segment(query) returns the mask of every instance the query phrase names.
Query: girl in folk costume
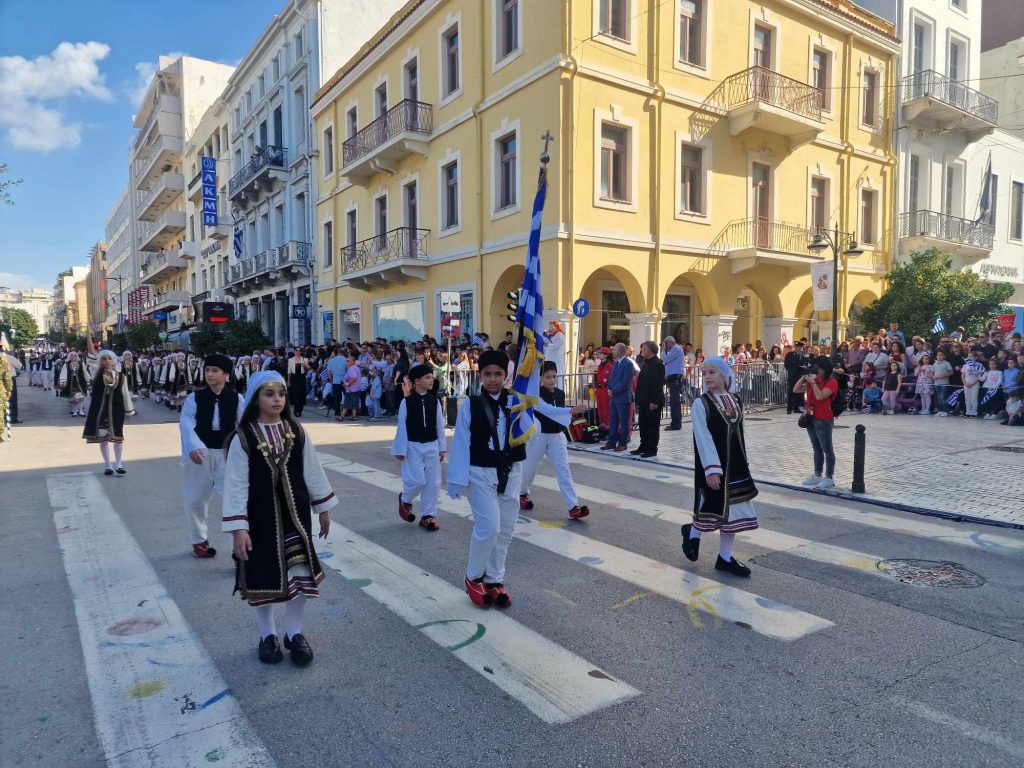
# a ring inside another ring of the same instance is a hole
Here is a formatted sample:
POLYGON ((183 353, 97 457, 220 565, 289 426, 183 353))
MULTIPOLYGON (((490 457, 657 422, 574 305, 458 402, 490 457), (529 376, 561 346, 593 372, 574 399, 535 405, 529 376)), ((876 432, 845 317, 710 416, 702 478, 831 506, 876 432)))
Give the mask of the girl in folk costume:
POLYGON ((172 359, 172 356, 158 356, 154 358, 153 370, 151 376, 152 391, 158 404, 162 404, 167 402, 167 393, 168 389, 166 381, 167 372, 172 359))
POLYGON ((300 348, 296 347, 293 356, 287 360, 287 375, 289 399, 296 417, 301 417, 307 398, 307 392, 306 373, 309 368, 300 348))
POLYGON ((105 349, 98 354, 98 371, 92 383, 91 401, 82 436, 90 444, 99 444, 105 466, 104 475, 126 475, 126 470, 122 467, 123 434, 124 418, 135 414, 126 377, 117 368, 117 359, 113 352, 105 349), (109 445, 114 444, 116 469, 110 465, 109 445))
POLYGON ((705 393, 693 402, 691 413, 695 450, 695 494, 693 523, 682 525, 684 555, 691 561, 697 561, 702 534, 714 531, 720 531, 720 550, 714 568, 747 578, 752 571, 732 556, 735 533, 756 529, 758 525, 756 511, 751 501, 758 492, 750 475, 744 438, 742 404, 732 393, 735 389, 735 378, 732 370, 721 357, 710 357, 702 364, 702 371, 705 393))
POLYGON ((67 360, 61 371, 59 384, 62 397, 68 400, 71 416, 85 416, 85 399, 88 392, 89 383, 85 368, 76 352, 72 352, 67 355, 67 360))
POLYGON ((121 370, 127 382, 128 388, 133 400, 138 398, 140 393, 140 371, 138 366, 131 351, 125 351, 122 357, 121 370))
POLYGON ((180 410, 189 390, 189 373, 185 353, 177 353, 166 366, 165 379, 167 387, 167 403, 169 408, 180 410))
POLYGON ((257 353, 249 358, 249 363, 248 378, 252 378, 254 375, 262 370, 262 358, 257 353))
POLYGON ((151 390, 151 381, 152 367, 150 359, 144 355, 139 358, 137 366, 138 370, 139 394, 144 399, 149 399, 151 390))
POLYGON ((278 663, 283 657, 277 636, 272 608, 274 603, 286 602, 284 647, 290 650, 293 663, 304 667, 314 656, 302 630, 302 616, 306 598, 319 596, 318 585, 325 576, 312 542, 312 512, 319 512, 319 537, 326 538, 330 525, 329 510, 338 504, 306 431, 290 412, 284 378, 276 372, 266 371, 252 375, 243 404, 242 416, 227 448, 224 488, 223 530, 233 534, 233 553, 236 559, 236 589, 257 611, 260 630, 259 659, 265 663, 278 663))
POLYGON ((188 390, 190 393, 205 387, 204 368, 202 358, 190 355, 188 361, 188 375, 189 379, 188 386, 188 390))
MULTIPOLYGON (((465 581, 466 590, 472 602, 479 607, 507 608, 512 600, 503 585, 508 550, 520 510, 519 495, 522 477, 522 463, 526 456, 525 445, 510 446, 512 416, 508 404, 509 392, 503 389, 508 367, 508 355, 490 348, 479 356, 481 394, 465 398, 459 409, 447 472, 448 495, 455 499, 467 494, 474 522, 465 581)), ((542 414, 566 427, 574 414, 585 412, 585 404, 571 409, 550 406, 542 400, 534 406, 534 412, 542 414)))
POLYGON ((241 395, 245 394, 250 371, 249 370, 250 356, 242 356, 237 359, 234 368, 234 383, 236 391, 241 395))
POLYGON ((413 390, 399 405, 397 430, 390 453, 402 463, 403 490, 399 494, 399 516, 407 522, 414 522, 413 501, 422 494, 421 518, 419 525, 432 532, 439 529, 436 518, 440 488, 440 466, 447 449, 443 413, 439 398, 433 393, 434 374, 430 365, 415 365, 409 372, 413 390))

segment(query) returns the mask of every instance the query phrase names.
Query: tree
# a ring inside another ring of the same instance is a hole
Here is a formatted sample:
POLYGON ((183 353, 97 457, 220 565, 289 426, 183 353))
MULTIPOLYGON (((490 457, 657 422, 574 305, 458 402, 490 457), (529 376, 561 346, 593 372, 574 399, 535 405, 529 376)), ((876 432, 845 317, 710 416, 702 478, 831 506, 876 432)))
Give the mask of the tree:
POLYGON ((223 349, 230 355, 242 355, 251 353, 254 349, 262 349, 271 346, 271 340, 265 335, 259 322, 255 321, 235 320, 230 320, 225 325, 223 337, 223 349))
POLYGON ((62 334, 61 341, 69 350, 84 350, 87 345, 87 340, 83 335, 72 332, 66 332, 62 334))
POLYGON ((195 325, 191 332, 189 341, 191 351, 199 355, 205 356, 225 350, 225 334, 221 333, 219 328, 211 324, 195 325))
POLYGON ((131 349, 138 351, 154 348, 161 342, 160 337, 160 332, 157 326, 150 322, 143 322, 129 327, 125 335, 131 349))
POLYGON ((0 307, 0 331, 6 334, 12 345, 22 347, 31 343, 40 334, 34 318, 24 309, 12 307, 0 307))
MULTIPOLYGON (((14 205, 12 196, 9 189, 14 186, 20 185, 23 181, 22 179, 5 179, 0 178, 0 202, 9 205, 14 205)), ((9 172, 7 164, 0 164, 0 177, 9 172)))
POLYGON ((968 334, 980 333, 997 314, 1006 312, 1005 303, 1013 293, 1013 286, 1007 283, 988 283, 972 271, 952 271, 950 256, 934 248, 913 253, 909 262, 895 265, 888 275, 889 289, 882 297, 864 309, 860 319, 866 328, 885 328, 891 321, 898 321, 908 340, 915 335, 930 339, 936 319, 941 318, 948 331, 962 325, 968 334))

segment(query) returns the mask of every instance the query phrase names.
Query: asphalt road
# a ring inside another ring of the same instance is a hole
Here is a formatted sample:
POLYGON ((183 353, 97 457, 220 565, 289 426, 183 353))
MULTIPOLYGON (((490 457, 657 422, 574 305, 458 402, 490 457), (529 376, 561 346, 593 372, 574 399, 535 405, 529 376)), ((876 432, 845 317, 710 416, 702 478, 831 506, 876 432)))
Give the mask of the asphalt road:
MULTIPOLYGON (((0 761, 3 766, 491 766, 593 768, 706 765, 813 766, 1012 766, 1024 763, 1024 534, 938 521, 847 501, 767 488, 757 503, 763 528, 738 544, 736 554, 754 569, 748 581, 714 571, 717 536, 708 536, 696 566, 682 558, 678 524, 692 507, 692 481, 687 472, 574 455, 573 473, 593 514, 584 522, 568 522, 548 466, 512 545, 506 582, 515 602, 501 617, 474 608, 460 591, 471 524, 466 506, 443 499, 440 532, 431 534, 399 520, 394 504, 398 465, 387 453, 394 426, 337 425, 312 414, 305 421, 338 495, 321 598, 308 605, 304 630, 317 656, 311 667, 263 666, 255 658, 258 637, 253 610, 232 595, 233 575, 226 538, 212 536, 221 554, 204 562, 191 557, 180 499, 176 415, 144 400, 127 428, 126 477, 103 478, 98 449, 81 441, 82 420, 69 418, 61 400, 21 387, 22 420, 11 443, 0 445, 2 577, 0 761), (890 559, 931 560, 940 586, 921 586, 922 571, 890 559)), ((807 449, 797 434, 793 450, 807 449)))

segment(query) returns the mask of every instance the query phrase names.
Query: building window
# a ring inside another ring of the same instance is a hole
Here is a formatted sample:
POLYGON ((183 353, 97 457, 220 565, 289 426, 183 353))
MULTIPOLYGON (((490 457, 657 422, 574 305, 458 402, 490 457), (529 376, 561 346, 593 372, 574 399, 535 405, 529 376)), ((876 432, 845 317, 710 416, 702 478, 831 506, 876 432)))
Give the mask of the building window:
POLYGON ((498 140, 497 145, 498 167, 498 210, 517 205, 517 191, 516 186, 517 174, 516 170, 517 158, 517 142, 515 132, 498 140))
POLYGON ((322 148, 323 154, 323 167, 325 176, 332 174, 334 171, 334 147, 333 126, 329 126, 323 130, 323 144, 322 148))
POLYGON ((388 230, 387 215, 387 199, 386 195, 381 195, 375 199, 375 222, 376 250, 381 251, 387 249, 387 241, 386 234, 388 230))
POLYGON ((1010 238, 1018 241, 1024 239, 1024 182, 1013 182, 1011 187, 1010 214, 1010 238))
POLYGON ((380 84, 375 91, 375 99, 376 115, 379 117, 384 115, 388 109, 388 101, 387 86, 386 82, 380 84))
POLYGON ((629 41, 629 0, 600 0, 600 11, 599 28, 600 32, 624 41, 629 41))
MULTIPOLYGON (((459 291, 460 301, 460 310, 452 316, 460 320, 460 332, 468 334, 471 339, 475 330, 473 325, 474 307, 474 292, 470 290, 459 291)), ((436 305, 438 321, 439 325, 436 332, 439 339, 441 336, 440 323, 445 314, 441 310, 441 301, 440 292, 438 292, 436 305)))
POLYGON ((826 230, 828 221, 828 200, 829 182, 826 177, 812 177, 811 188, 810 227, 815 230, 826 230))
POLYGON ((626 128, 603 123, 601 137, 601 197, 605 199, 629 202, 629 192, 627 176, 627 148, 628 132, 626 128))
POLYGON ((821 48, 815 48, 812 55, 812 85, 819 90, 822 110, 831 110, 831 90, 830 85, 831 73, 830 69, 831 57, 829 51, 821 48))
POLYGON ((950 80, 956 81, 960 81, 965 78, 966 72, 966 56, 965 45, 961 40, 950 39, 949 50, 947 61, 947 73, 950 80))
POLYGON ((878 126, 878 73, 872 70, 864 70, 863 81, 863 88, 862 123, 867 126, 874 128, 878 126))
POLYGON ((955 167, 951 165, 946 167, 944 177, 943 204, 943 211, 946 215, 950 216, 954 215, 956 199, 956 182, 957 176, 955 167))
POLYGON ((272 74, 272 79, 275 84, 280 78, 280 55, 274 57, 271 70, 272 74))
POLYGON ((354 259, 356 254, 355 246, 358 241, 357 226, 357 211, 355 209, 347 211, 346 216, 347 244, 348 253, 347 260, 350 261, 354 259))
POLYGON ((333 264, 333 222, 325 222, 323 225, 323 269, 330 268, 333 264))
POLYGON ((351 107, 347 113, 348 137, 351 138, 358 132, 358 118, 357 107, 351 107))
POLYGON ((374 336, 396 340, 400 339, 410 342, 419 340, 426 333, 425 312, 425 302, 423 298, 378 304, 373 307, 374 318, 374 336))
POLYGON ((272 115, 273 131, 273 141, 278 146, 284 146, 283 123, 283 111, 281 106, 277 106, 273 111, 272 115))
POLYGON ((306 130, 306 119, 309 112, 308 106, 305 103, 304 92, 304 88, 297 88, 294 94, 293 103, 293 113, 295 116, 295 125, 293 133, 293 138, 296 144, 300 144, 304 143, 307 135, 306 130))
POLYGON ((683 145, 681 149, 681 212, 700 214, 704 212, 703 169, 703 148, 683 145))
POLYGON ((498 20, 499 28, 497 61, 501 61, 519 49, 519 0, 498 0, 500 15, 498 20))
POLYGON ((866 244, 877 244, 876 218, 877 204, 877 192, 873 190, 863 189, 861 192, 861 231, 862 241, 866 244))
POLYGON ((704 29, 704 0, 680 0, 679 29, 679 61, 695 66, 704 66, 704 53, 703 49, 704 29))
POLYGON ((909 158, 908 189, 908 210, 912 212, 921 210, 919 203, 920 175, 920 156, 911 154, 909 158))
POLYGON ((913 24, 912 51, 911 61, 914 74, 922 72, 928 69, 929 56, 928 55, 928 44, 929 40, 928 27, 923 23, 918 21, 913 24))
POLYGON ((415 58, 405 64, 404 68, 405 90, 405 98, 414 101, 419 101, 418 82, 418 60, 415 58))
POLYGON ((303 33, 300 31, 295 37, 294 42, 295 58, 296 64, 304 56, 304 44, 303 33))
POLYGON ((998 175, 992 174, 989 180, 989 208, 987 213, 984 218, 984 223, 995 226, 996 221, 997 209, 998 175))
POLYGON ((442 43, 443 56, 442 65, 442 97, 447 98, 456 93, 460 87, 460 49, 459 28, 457 24, 443 34, 442 43))
POLYGON ((446 229, 459 226, 459 174, 458 161, 445 165, 442 169, 442 176, 444 184, 444 193, 442 216, 442 228, 446 229))
POLYGON ((266 81, 265 74, 261 73, 258 77, 258 96, 261 100, 265 96, 266 88, 266 81))

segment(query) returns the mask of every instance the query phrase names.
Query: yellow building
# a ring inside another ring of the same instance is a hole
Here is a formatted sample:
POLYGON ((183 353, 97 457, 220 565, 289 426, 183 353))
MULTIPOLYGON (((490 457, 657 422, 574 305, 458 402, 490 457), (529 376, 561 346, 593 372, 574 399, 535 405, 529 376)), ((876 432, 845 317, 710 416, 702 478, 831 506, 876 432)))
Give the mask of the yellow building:
POLYGON ((866 253, 841 262, 839 307, 844 331, 851 303, 867 304, 881 292, 892 214, 895 163, 890 134, 897 42, 891 26, 843 0, 556 0, 412 0, 318 92, 312 108, 318 142, 317 256, 326 335, 349 337, 440 335, 440 291, 460 291, 464 328, 497 336, 509 328, 505 294, 521 281, 542 133, 555 134, 541 241, 543 289, 550 316, 570 321, 573 300, 586 297, 593 310, 583 323, 583 342, 626 339, 634 343, 671 333, 710 352, 732 342, 828 335, 832 312, 813 312, 809 265, 826 258, 806 249, 816 226, 858 235, 866 253))

